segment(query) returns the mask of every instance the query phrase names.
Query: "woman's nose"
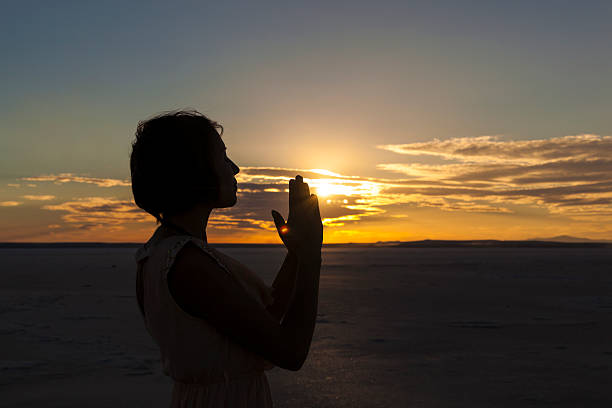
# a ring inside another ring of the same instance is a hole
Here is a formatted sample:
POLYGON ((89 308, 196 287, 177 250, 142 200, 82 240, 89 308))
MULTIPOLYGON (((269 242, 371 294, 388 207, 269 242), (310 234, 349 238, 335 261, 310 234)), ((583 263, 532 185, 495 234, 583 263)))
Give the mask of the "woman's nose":
POLYGON ((238 166, 232 161, 232 165, 234 173, 234 174, 238 174, 240 170, 238 166))

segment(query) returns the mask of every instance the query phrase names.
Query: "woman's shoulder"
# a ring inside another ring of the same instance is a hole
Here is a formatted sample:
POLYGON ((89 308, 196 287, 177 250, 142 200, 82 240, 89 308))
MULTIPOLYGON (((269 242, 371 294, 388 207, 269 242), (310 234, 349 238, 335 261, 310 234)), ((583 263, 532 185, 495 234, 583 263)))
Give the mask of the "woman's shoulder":
POLYGON ((216 269, 232 276, 232 274, 228 267, 208 245, 207 243, 200 239, 190 235, 175 235, 165 237, 160 245, 167 250, 166 263, 166 269, 168 273, 172 269, 209 270, 216 269))
POLYGON ((181 236, 183 237, 168 238, 168 254, 176 260, 178 258, 181 266, 197 267, 198 266, 209 266, 213 265, 224 270, 228 268, 222 263, 217 255, 207 244, 196 238, 189 236, 181 236))
POLYGON ((164 259, 162 267, 164 268, 166 277, 173 282, 177 280, 172 271, 178 272, 186 278, 185 273, 206 270, 211 271, 216 270, 235 279, 252 295, 266 305, 272 301, 270 289, 258 275, 245 265, 233 257, 220 251, 201 239, 190 235, 170 234, 164 233, 162 228, 157 230, 147 244, 152 251, 164 251, 164 259))
POLYGON ((218 258, 210 249, 206 243, 199 239, 190 235, 180 234, 170 234, 158 228, 153 234, 147 242, 136 251, 135 257, 138 262, 150 257, 155 257, 158 265, 167 272, 172 268, 176 261, 177 257, 181 253, 181 258, 187 261, 191 264, 202 260, 203 255, 204 259, 208 258, 220 267, 225 269, 224 265, 219 262, 218 258), (184 250, 185 247, 189 247, 193 250, 184 250))

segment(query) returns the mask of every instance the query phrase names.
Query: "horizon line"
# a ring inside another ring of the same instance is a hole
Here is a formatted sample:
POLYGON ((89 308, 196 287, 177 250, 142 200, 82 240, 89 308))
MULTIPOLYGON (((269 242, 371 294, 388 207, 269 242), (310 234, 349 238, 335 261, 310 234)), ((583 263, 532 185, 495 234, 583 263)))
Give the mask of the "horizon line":
MULTIPOLYGON (((577 239, 572 241, 557 240, 552 238, 548 239, 502 240, 490 239, 450 240, 429 239, 410 241, 387 241, 365 242, 323 243, 322 248, 328 247, 357 246, 388 247, 390 248, 397 247, 468 247, 586 247, 603 247, 612 246, 612 240, 603 240, 577 239)), ((120 242, 86 241, 39 242, 17 241, 0 242, 0 248, 13 248, 76 247, 142 247, 146 242, 120 242)), ((284 243, 254 243, 250 242, 238 243, 208 242, 211 246, 228 247, 284 247, 284 243)))

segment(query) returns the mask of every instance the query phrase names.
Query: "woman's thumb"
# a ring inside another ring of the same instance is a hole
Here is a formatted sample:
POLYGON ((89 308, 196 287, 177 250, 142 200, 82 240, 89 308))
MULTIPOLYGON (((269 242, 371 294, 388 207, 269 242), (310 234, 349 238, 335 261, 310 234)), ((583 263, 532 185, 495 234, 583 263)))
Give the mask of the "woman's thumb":
POLYGON ((278 231, 281 232, 281 228, 285 225, 285 222, 281 214, 274 210, 272 210, 271 213, 274 220, 275 225, 278 231))

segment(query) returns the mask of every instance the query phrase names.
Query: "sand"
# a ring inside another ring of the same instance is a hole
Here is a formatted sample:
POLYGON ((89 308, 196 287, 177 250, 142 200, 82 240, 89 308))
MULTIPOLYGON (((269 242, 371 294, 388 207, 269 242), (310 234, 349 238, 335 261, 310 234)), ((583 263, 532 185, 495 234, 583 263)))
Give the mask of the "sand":
MULTIPOLYGON (((592 248, 493 248, 487 249, 337 248, 324 250, 318 322, 308 360, 298 373, 276 368, 267 372, 276 407, 612 407, 612 250, 592 248)), ((133 248, 71 248, 37 249, 3 248, 0 252, 3 283, 0 290, 0 407, 168 407, 172 382, 161 373, 158 351, 144 327, 134 295, 133 248)), ((223 248, 225 252, 248 264, 270 284, 282 260, 283 250, 272 248, 223 248)))

